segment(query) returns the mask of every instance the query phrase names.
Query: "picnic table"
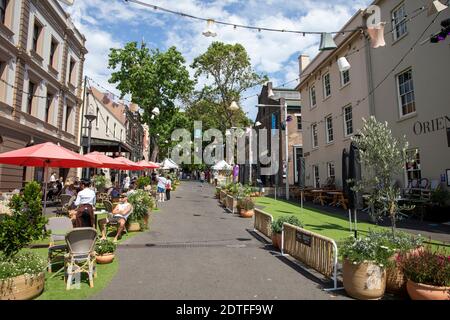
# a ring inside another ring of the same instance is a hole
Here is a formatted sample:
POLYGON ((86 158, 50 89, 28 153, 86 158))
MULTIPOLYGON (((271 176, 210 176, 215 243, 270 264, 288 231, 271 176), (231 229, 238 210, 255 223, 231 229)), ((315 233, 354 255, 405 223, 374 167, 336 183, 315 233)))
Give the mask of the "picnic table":
POLYGON ((332 192, 327 192, 328 195, 332 196, 333 199, 331 203, 330 202, 330 206, 335 206, 337 207, 342 206, 344 210, 347 210, 346 200, 343 192, 341 191, 330 191, 332 192))
POLYGON ((309 191, 313 194, 314 198, 313 201, 315 203, 320 203, 323 207, 325 204, 325 198, 324 194, 328 191, 326 190, 319 190, 315 189, 317 190, 313 190, 309 191))

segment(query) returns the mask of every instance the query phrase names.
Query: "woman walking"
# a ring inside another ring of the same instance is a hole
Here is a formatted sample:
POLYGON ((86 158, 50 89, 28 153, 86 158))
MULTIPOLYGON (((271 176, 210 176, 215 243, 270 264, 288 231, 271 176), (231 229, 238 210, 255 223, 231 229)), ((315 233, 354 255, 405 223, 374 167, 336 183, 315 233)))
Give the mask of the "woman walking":
POLYGON ((157 187, 158 199, 159 197, 158 202, 164 202, 164 200, 166 189, 167 180, 162 176, 157 176, 157 180, 158 182, 157 187))
POLYGON ((169 201, 170 199, 170 194, 172 185, 170 184, 172 183, 169 175, 168 177, 167 175, 166 180, 166 184, 165 188, 166 196, 166 200, 169 201))

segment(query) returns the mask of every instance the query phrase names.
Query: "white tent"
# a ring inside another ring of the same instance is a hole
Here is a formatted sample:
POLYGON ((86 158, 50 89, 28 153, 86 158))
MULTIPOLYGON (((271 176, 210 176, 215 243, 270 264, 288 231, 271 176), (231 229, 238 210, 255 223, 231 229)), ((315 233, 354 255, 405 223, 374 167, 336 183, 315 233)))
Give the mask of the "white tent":
POLYGON ((160 169, 167 170, 175 169, 179 169, 179 167, 172 159, 166 158, 160 165, 160 169))
POLYGON ((212 167, 213 170, 220 171, 230 171, 234 168, 226 162, 227 161, 221 160, 213 166, 212 167))

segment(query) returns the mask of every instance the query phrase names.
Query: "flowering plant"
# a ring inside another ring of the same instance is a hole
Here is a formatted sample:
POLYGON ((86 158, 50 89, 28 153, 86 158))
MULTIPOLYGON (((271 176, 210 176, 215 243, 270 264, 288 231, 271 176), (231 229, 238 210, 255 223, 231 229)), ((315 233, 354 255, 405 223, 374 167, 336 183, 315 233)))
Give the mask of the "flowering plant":
POLYGON ((111 254, 115 252, 116 248, 116 244, 109 240, 105 239, 106 240, 98 240, 96 243, 95 251, 98 255, 111 254))
POLYGON ((8 259, 5 255, 0 255, 0 280, 4 280, 10 278, 22 275, 36 275, 44 271, 47 265, 45 260, 41 257, 35 253, 31 252, 20 252, 13 257, 8 259))
POLYGON ((390 264, 389 259, 393 254, 394 250, 388 247, 388 243, 384 240, 375 241, 369 237, 359 238, 350 237, 343 242, 339 249, 344 257, 353 263, 357 264, 369 261, 379 265, 381 267, 388 266, 386 265, 390 264))
POLYGON ((441 287, 450 287, 450 256, 448 256, 442 251, 433 252, 429 247, 423 250, 411 254, 403 253, 397 258, 397 262, 402 268, 404 273, 408 279, 414 282, 429 285, 441 287))
POLYGON ((398 231, 395 233, 393 233, 388 229, 379 231, 369 230, 368 238, 372 241, 386 246, 395 251, 404 252, 412 250, 421 247, 423 244, 424 239, 420 235, 416 236, 408 233, 398 231))

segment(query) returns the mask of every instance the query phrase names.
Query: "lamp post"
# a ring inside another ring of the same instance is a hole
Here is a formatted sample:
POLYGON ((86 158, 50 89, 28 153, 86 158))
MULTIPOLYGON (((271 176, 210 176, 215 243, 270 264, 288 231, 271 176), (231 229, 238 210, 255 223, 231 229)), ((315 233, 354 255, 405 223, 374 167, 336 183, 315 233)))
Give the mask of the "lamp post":
POLYGON ((285 153, 286 173, 285 183, 286 193, 286 200, 289 200, 289 162, 288 137, 288 121, 287 108, 287 104, 285 101, 284 106, 282 104, 278 105, 261 104, 255 105, 258 107, 280 107, 280 114, 281 112, 281 107, 284 107, 284 116, 285 136, 285 153))
MULTIPOLYGON (((97 119, 97 116, 92 106, 92 105, 88 107, 87 114, 84 115, 85 119, 87 120, 89 124, 87 128, 88 130, 88 138, 87 149, 87 153, 90 153, 91 147, 91 138, 92 126, 92 122, 97 119)), ((90 179, 90 168, 87 168, 87 179, 90 179)), ((89 104, 89 92, 87 92, 87 100, 89 104)))

